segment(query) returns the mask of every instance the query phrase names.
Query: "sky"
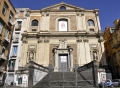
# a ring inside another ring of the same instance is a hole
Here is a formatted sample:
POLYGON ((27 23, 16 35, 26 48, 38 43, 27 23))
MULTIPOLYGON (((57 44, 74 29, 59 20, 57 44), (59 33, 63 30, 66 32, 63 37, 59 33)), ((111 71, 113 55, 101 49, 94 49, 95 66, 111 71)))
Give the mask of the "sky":
POLYGON ((110 27, 114 26, 113 22, 117 19, 119 19, 120 17, 120 0, 10 0, 15 8, 29 8, 33 10, 37 10, 50 6, 63 2, 76 6, 86 9, 99 9, 99 15, 101 27, 101 28, 104 33, 105 27, 110 27))

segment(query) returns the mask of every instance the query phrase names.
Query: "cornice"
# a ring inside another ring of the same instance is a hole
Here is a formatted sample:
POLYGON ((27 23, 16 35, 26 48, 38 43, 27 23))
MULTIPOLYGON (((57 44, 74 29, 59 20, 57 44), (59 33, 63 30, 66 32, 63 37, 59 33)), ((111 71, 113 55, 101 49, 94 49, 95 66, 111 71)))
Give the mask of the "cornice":
POLYGON ((34 37, 47 36, 51 37, 54 36, 54 37, 57 36, 55 37, 59 36, 61 37, 64 36, 66 37, 69 36, 67 37, 74 36, 72 37, 76 36, 74 37, 82 36, 93 37, 97 37, 102 36, 105 34, 103 33, 98 33, 100 34, 96 33, 92 34, 85 32, 72 31, 68 32, 61 32, 53 31, 51 32, 47 31, 43 31, 41 32, 26 32, 22 33, 22 36, 25 37, 34 37))

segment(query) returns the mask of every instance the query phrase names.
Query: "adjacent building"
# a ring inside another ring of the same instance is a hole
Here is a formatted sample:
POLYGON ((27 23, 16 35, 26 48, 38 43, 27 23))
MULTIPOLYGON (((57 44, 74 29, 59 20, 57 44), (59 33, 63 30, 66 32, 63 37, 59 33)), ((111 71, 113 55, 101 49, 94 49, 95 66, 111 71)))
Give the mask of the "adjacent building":
POLYGON ((113 78, 120 78, 120 37, 119 39, 120 35, 120 19, 118 19, 114 21, 114 27, 107 27, 104 33, 104 37, 105 41, 104 46, 105 46, 106 62, 107 60, 109 70, 112 72, 113 78))
POLYGON ((7 71, 7 78, 6 80, 9 85, 11 84, 11 82, 17 83, 15 84, 18 85, 18 83, 19 73, 17 76, 14 74, 18 74, 16 72, 17 69, 18 71, 18 65, 20 61, 21 55, 22 41, 21 42, 22 35, 21 35, 24 31, 25 30, 26 30, 27 23, 26 22, 27 18, 26 17, 26 10, 29 8, 16 8, 15 23, 13 34, 11 45, 11 47, 10 51, 8 64, 7 71))
POLYGON ((10 46, 11 44, 10 45, 11 41, 12 35, 14 27, 14 17, 16 12, 13 6, 10 1, 11 0, 0 0, 0 80, 3 80, 3 73, 6 73, 6 69, 7 65, 6 65, 9 55, 10 46))

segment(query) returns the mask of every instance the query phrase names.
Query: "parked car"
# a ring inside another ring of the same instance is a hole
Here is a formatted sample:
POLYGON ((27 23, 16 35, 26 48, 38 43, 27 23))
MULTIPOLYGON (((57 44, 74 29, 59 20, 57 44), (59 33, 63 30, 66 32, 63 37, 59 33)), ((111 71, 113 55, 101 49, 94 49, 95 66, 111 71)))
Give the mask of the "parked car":
POLYGON ((113 83, 113 87, 114 86, 120 87, 120 79, 114 79, 112 83, 113 83))
POLYGON ((107 79, 104 84, 105 87, 113 87, 113 84, 111 80, 109 79, 107 79))

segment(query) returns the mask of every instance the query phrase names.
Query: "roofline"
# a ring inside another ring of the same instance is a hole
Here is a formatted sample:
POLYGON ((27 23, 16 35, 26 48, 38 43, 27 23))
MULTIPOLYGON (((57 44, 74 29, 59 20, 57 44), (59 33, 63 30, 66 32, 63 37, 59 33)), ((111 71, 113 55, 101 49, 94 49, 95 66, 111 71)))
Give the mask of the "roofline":
POLYGON ((16 14, 16 11, 13 5, 10 0, 8 0, 15 12, 16 14))

